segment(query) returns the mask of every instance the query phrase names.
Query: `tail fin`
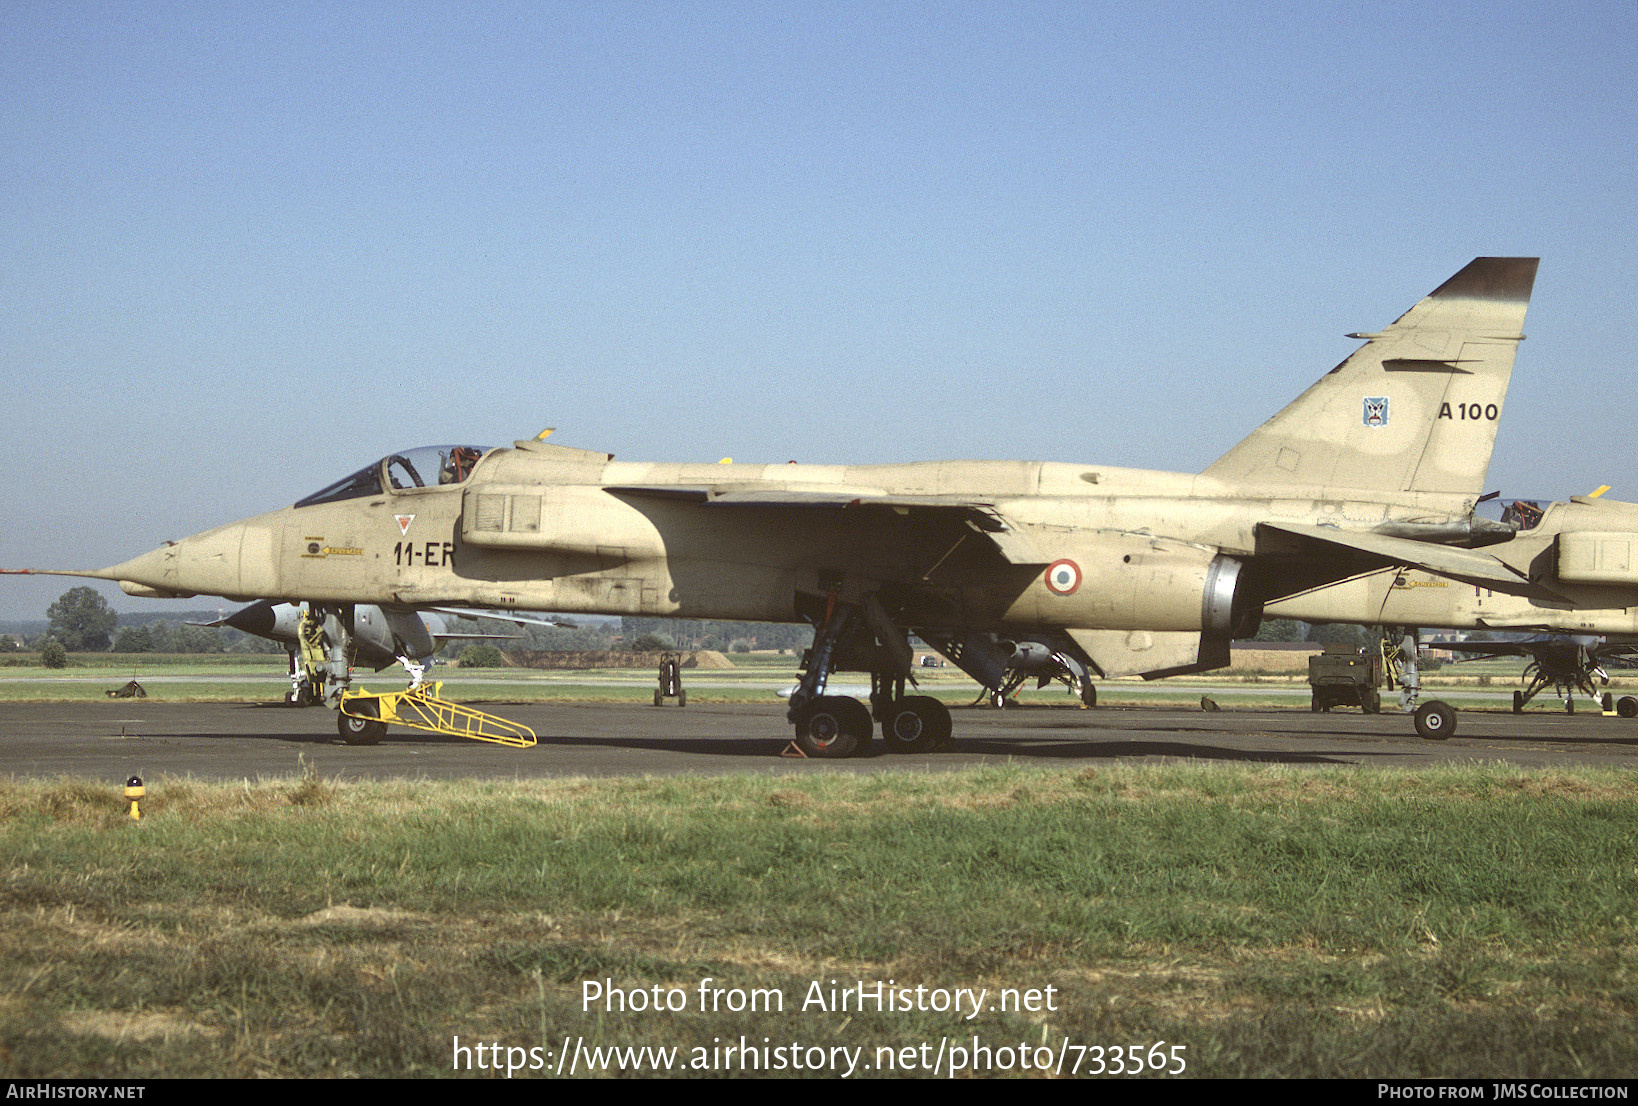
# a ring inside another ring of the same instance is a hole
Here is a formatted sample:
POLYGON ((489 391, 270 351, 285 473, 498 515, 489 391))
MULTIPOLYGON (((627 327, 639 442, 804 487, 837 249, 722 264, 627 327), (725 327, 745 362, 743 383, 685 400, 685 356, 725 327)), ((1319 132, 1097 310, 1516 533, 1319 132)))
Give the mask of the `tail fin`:
POLYGON ((1360 489, 1376 492, 1430 492, 1474 497, 1481 493, 1539 258, 1477 258, 1380 333, 1349 335, 1367 343, 1204 471, 1206 475, 1229 481, 1360 489))

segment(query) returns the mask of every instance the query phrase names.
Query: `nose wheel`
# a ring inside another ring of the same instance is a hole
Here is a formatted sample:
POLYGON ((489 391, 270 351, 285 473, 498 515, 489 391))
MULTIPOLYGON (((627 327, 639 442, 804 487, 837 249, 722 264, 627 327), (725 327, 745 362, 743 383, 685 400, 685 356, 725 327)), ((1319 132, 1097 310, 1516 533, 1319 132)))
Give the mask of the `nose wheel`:
POLYGON ((351 706, 357 713, 338 713, 338 732, 347 745, 378 745, 385 735, 387 727, 378 718, 378 709, 374 703, 363 701, 351 706))
POLYGON ((1418 708, 1414 716, 1415 727, 1420 736, 1428 740, 1446 740, 1454 733, 1456 726, 1455 710, 1441 700, 1432 700, 1418 708))

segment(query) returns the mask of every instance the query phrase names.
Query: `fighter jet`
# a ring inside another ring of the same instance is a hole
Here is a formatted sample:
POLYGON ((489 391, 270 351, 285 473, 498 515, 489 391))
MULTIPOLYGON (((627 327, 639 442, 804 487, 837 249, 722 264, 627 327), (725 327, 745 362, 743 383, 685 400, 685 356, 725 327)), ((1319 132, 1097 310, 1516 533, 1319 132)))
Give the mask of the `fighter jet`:
MULTIPOLYGON (((1481 547, 1515 538, 1516 527, 1475 516, 1538 264, 1535 258, 1477 258, 1382 330, 1349 335, 1365 343, 1202 473, 1170 473, 1092 464, 952 460, 882 466, 617 462, 611 454, 527 439, 506 448, 432 447, 386 456, 280 510, 202 533, 87 576, 116 580, 131 595, 304 602, 323 619, 333 703, 345 698, 360 604, 401 612, 448 604, 500 609, 812 623, 816 636, 787 716, 807 756, 848 757, 868 745, 878 722, 890 749, 917 752, 950 738, 951 714, 933 697, 913 694, 912 631, 992 692, 1002 689, 1018 650, 1064 656, 1091 680, 1197 672, 1228 664, 1230 639, 1253 631, 1264 608, 1394 565, 1514 596, 1537 596, 1534 566, 1487 556, 1481 547), (836 670, 871 673, 870 705, 825 690, 836 670)), ((1365 597, 1339 621, 1381 622, 1365 597)))
MULTIPOLYGON (((1634 651, 1638 636, 1638 505, 1601 498, 1603 490, 1513 515, 1517 530, 1512 539, 1484 550, 1449 550, 1471 558, 1473 571, 1464 573, 1446 567, 1435 573, 1384 553, 1374 557, 1362 551, 1356 555, 1357 573, 1344 579, 1295 589, 1265 603, 1264 616, 1312 621, 1530 632, 1544 636, 1524 653, 1533 657, 1530 688, 1515 695, 1515 710, 1552 682, 1573 710, 1572 692, 1579 687, 1591 696, 1591 679, 1618 656, 1634 651)), ((1617 713, 1638 715, 1638 698, 1627 696, 1617 713)), ((1437 724, 1454 725, 1454 715, 1444 714, 1437 724)), ((1414 657, 1414 644, 1401 651, 1414 657)), ((1419 731, 1427 719, 1419 713, 1419 731)))
MULTIPOLYGON (((1592 700, 1598 709, 1611 709, 1614 704, 1608 691, 1601 696, 1594 683, 1607 687, 1610 678, 1604 668, 1616 659, 1638 655, 1638 644, 1609 642, 1597 635, 1541 634, 1514 641, 1468 641, 1440 642, 1438 648, 1486 657, 1505 656, 1523 656, 1531 658, 1521 676, 1527 687, 1513 691, 1512 710, 1520 714, 1531 699, 1550 684, 1563 702, 1567 713, 1575 712, 1574 694, 1579 690, 1592 700)), ((1638 715, 1638 698, 1622 696, 1617 713, 1629 718, 1638 715)))

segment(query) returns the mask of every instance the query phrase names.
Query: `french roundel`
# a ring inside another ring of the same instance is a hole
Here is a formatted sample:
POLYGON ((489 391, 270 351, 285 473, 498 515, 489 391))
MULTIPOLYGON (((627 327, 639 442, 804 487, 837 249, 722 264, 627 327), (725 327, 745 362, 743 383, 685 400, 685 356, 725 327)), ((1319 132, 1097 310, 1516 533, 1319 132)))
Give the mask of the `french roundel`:
POLYGON ((1050 564, 1045 575, 1045 584, 1050 591, 1057 595, 1066 596, 1074 593, 1081 584, 1082 574, 1078 565, 1073 560, 1063 559, 1050 564))

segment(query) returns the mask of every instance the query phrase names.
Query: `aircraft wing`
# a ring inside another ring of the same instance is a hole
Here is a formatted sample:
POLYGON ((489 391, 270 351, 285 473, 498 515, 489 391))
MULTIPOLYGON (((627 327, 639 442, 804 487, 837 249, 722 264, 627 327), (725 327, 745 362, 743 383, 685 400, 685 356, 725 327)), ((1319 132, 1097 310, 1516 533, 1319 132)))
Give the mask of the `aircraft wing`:
POLYGON ((1432 642, 1426 643, 1428 648, 1456 652, 1469 653, 1484 657, 1534 655, 1544 644, 1543 639, 1530 639, 1522 641, 1478 641, 1432 642))
MULTIPOLYGON (((555 628, 576 628, 577 624, 560 620, 478 608, 443 606, 429 606, 422 609, 435 613, 476 620, 484 619, 507 622, 518 626, 529 625, 537 625, 555 628)), ((449 637, 487 637, 507 639, 514 635, 465 635, 445 634, 449 637)))
POLYGON ((1258 524, 1258 553, 1275 551, 1263 547, 1286 545, 1297 551, 1343 557, 1369 569, 1403 565, 1505 593, 1529 597, 1559 599, 1554 593, 1493 556, 1480 551, 1371 533, 1304 524, 1263 522, 1258 524))
POLYGON ((1600 663, 1622 668, 1638 668, 1638 646, 1623 644, 1615 644, 1607 643, 1598 649, 1597 655, 1600 663))
POLYGON ((697 503, 717 507, 798 507, 840 509, 862 507, 881 507, 897 509, 922 508, 953 510, 994 507, 992 501, 964 496, 891 494, 882 489, 831 485, 735 484, 722 486, 607 486, 604 490, 615 495, 697 503))
POLYGON ((1630 668, 1635 666, 1634 656, 1638 654, 1638 644, 1622 641, 1608 641, 1592 636, 1544 632, 1528 638, 1512 641, 1465 641, 1432 643, 1429 647, 1476 655, 1480 657, 1513 656, 1528 656, 1540 663, 1556 651, 1563 651, 1572 646, 1581 646, 1590 665, 1630 668))
POLYGON ((611 486, 604 489, 610 494, 699 504, 710 509, 749 508, 803 510, 891 510, 899 514, 922 512, 956 518, 989 540, 1005 560, 1016 565, 1045 565, 1051 561, 987 499, 964 496, 891 494, 879 489, 821 486, 804 488, 781 484, 764 486, 739 484, 721 487, 682 488, 671 486, 611 486))

